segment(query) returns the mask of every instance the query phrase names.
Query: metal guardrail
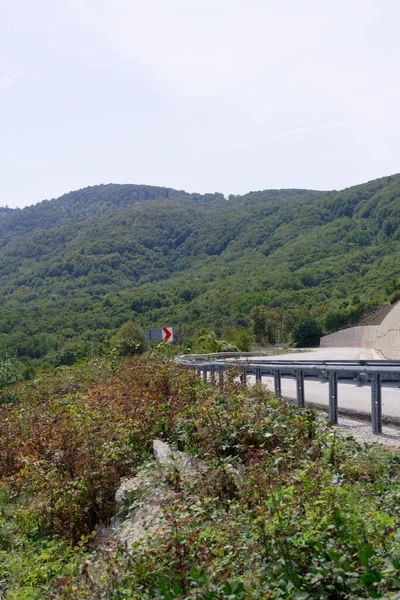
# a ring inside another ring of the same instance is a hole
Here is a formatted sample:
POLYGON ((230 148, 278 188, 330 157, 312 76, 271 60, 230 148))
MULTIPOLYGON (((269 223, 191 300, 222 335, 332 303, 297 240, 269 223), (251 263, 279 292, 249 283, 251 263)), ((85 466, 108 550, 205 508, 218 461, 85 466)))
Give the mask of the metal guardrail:
MULTIPOLYGON (((245 361, 236 354, 237 362, 226 362, 226 360, 210 360, 210 355, 189 355, 178 357, 181 367, 195 369, 206 383, 210 379, 211 384, 216 384, 217 374, 221 389, 224 388, 224 373, 229 369, 239 369, 241 382, 246 385, 248 375, 254 375, 257 382, 262 382, 263 375, 273 376, 274 382, 274 390, 276 397, 282 398, 281 378, 289 376, 296 378, 296 387, 297 405, 301 408, 305 408, 305 394, 304 381, 306 377, 321 377, 329 381, 329 400, 328 407, 329 419, 332 424, 338 424, 338 379, 355 379, 360 383, 371 382, 371 421, 373 434, 382 434, 382 381, 400 381, 400 361, 392 360, 373 360, 305 361, 269 360, 253 362, 246 356, 245 361)), ((234 358, 233 353, 227 355, 212 355, 224 358, 234 358)))

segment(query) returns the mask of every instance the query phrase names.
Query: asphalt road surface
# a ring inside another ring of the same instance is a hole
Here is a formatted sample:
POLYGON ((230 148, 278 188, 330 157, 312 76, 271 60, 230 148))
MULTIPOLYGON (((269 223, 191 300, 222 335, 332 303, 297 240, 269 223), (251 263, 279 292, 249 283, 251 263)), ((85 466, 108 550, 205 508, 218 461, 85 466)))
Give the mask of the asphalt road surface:
MULTIPOLYGON (((305 352, 294 353, 268 357, 260 356, 260 361, 266 359, 271 360, 314 360, 377 359, 381 358, 378 352, 372 349, 360 348, 318 348, 305 352)), ((368 383, 362 385, 346 380, 338 383, 338 400, 339 410, 342 409, 371 414, 371 389, 368 383)), ((383 417, 392 417, 400 419, 400 391, 399 382, 382 383, 382 409, 383 417)), ((328 382, 317 378, 310 379, 305 380, 305 402, 310 402, 328 407, 328 382)), ((282 396, 288 398, 296 399, 296 382, 294 378, 282 377, 282 396)), ((263 376, 262 383, 273 389, 273 378, 263 376)), ((255 377, 248 376, 249 383, 254 383, 255 377)), ((257 357, 251 359, 257 360, 257 357)))

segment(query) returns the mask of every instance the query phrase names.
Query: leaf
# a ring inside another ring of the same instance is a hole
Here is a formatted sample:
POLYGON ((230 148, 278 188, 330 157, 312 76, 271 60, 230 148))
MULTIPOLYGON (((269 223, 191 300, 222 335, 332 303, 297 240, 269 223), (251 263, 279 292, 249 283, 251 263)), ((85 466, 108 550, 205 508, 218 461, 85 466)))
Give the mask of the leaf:
POLYGON ((243 591, 244 588, 244 584, 241 582, 237 582, 232 589, 232 594, 235 595, 236 595, 243 591))
POLYGON ((174 582, 172 586, 173 592, 174 590, 175 595, 179 597, 179 596, 183 595, 183 592, 181 588, 177 582, 174 582))
POLYGON ((358 553, 358 558, 360 562, 360 563, 363 567, 368 568, 369 564, 369 560, 373 555, 374 553, 373 548, 371 544, 365 544, 358 553))
POLYGON ((232 588, 229 582, 226 582, 225 586, 224 586, 223 590, 225 594, 230 595, 232 594, 232 588))

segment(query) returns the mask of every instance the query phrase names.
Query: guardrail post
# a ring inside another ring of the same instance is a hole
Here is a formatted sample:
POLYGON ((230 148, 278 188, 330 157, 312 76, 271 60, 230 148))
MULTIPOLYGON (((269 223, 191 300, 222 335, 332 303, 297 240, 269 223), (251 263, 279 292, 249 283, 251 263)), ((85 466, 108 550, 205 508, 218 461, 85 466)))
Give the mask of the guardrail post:
POLYGON ((382 405, 381 382, 381 373, 373 373, 371 380, 371 412, 372 432, 375 434, 382 434, 382 405))
POLYGON ((201 369, 199 368, 196 369, 198 377, 200 378, 201 376, 201 369))
POLYGON ((242 370, 242 372, 240 376, 240 380, 243 386, 246 386, 247 384, 247 374, 246 367, 243 367, 242 370))
POLYGON ((215 385, 215 367, 213 364, 210 368, 210 375, 211 383, 214 387, 215 385))
POLYGON ((220 366, 219 369, 219 386, 221 390, 222 392, 224 388, 224 370, 222 366, 220 366))
POLYGON ((261 384, 262 378, 261 368, 257 367, 255 370, 255 374, 256 382, 260 382, 261 384))
POLYGON ((329 374, 329 421, 333 424, 337 424, 338 420, 338 373, 331 371, 329 374))
POLYGON ((279 370, 274 370, 274 387, 275 395, 277 398, 281 398, 281 371, 279 370))
POLYGON ((301 370, 297 370, 296 373, 297 396, 297 399, 298 407, 303 408, 305 407, 304 384, 304 372, 301 370))
POLYGON ((204 366, 203 369, 203 382, 206 383, 207 383, 207 372, 208 370, 206 366, 204 366))

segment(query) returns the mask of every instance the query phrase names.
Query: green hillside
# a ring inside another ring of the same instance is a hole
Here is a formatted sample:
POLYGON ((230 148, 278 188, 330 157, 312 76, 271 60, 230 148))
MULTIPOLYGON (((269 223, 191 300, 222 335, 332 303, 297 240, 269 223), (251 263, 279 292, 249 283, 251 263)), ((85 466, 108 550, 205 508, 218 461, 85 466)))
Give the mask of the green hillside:
POLYGON ((0 209, 0 345, 2 354, 16 355, 23 360, 46 360, 58 364, 107 349, 116 330, 128 319, 146 326, 182 324, 186 343, 200 326, 212 329, 220 336, 227 333, 226 327, 251 330, 251 309, 262 305, 268 327, 265 334, 272 342, 289 339, 297 323, 306 317, 316 320, 323 331, 328 332, 356 322, 365 311, 385 303, 399 289, 400 239, 400 174, 337 192, 318 192, 306 190, 267 190, 226 198, 221 194, 192 194, 165 188, 135 185, 104 185, 87 188, 22 209, 0 209))

